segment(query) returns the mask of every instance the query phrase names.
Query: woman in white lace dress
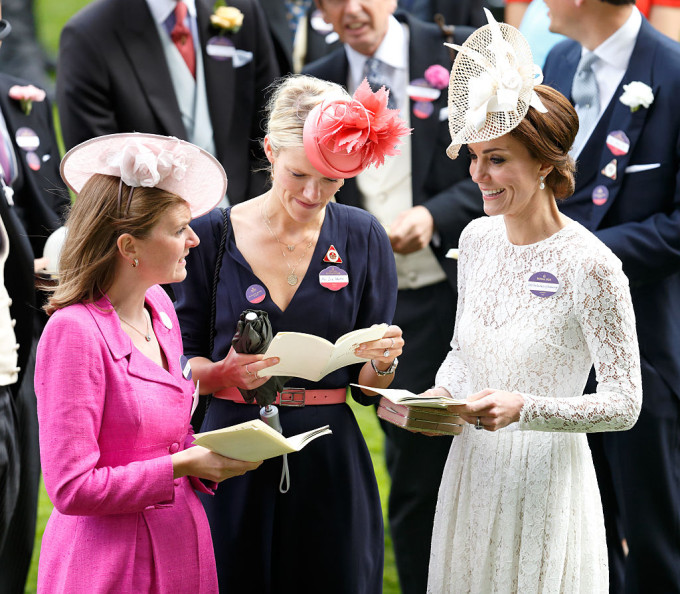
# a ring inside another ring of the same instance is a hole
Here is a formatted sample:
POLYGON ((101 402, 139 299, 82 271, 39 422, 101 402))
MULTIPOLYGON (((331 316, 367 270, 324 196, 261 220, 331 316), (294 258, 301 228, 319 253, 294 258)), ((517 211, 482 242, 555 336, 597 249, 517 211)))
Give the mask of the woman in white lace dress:
POLYGON ((485 76, 481 66, 476 74, 462 59, 479 65, 473 50, 482 47, 498 67, 499 89, 510 79, 501 62, 509 55, 505 46, 498 52, 500 34, 514 51, 513 59, 506 59, 506 71, 514 64, 521 77, 523 40, 513 28, 492 22, 469 38, 452 71, 450 111, 462 117, 452 116, 453 155, 464 142, 469 145, 472 179, 479 185, 488 217, 471 222, 460 238, 458 311, 452 349, 439 370, 433 391, 469 400, 465 406, 453 407, 467 423, 452 445, 441 484, 433 534, 428 592, 445 594, 490 592, 547 593, 559 592, 608 593, 607 556, 602 508, 586 432, 627 430, 636 422, 641 403, 639 356, 628 283, 617 257, 589 231, 560 213, 555 202, 572 194, 574 163, 568 153, 578 128, 577 115, 566 98, 531 76, 506 114, 497 107, 508 97, 497 94, 496 111, 473 114, 469 106, 480 105, 469 78, 485 76), (582 394, 592 365, 599 379, 596 394, 582 394))

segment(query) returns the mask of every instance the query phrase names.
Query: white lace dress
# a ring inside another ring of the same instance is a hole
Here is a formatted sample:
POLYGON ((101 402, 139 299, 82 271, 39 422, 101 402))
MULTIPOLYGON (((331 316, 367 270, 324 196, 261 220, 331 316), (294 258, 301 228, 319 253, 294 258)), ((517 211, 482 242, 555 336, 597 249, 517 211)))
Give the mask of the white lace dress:
POLYGON ((533 593, 564 592, 590 594, 608 592, 608 564, 600 496, 585 432, 625 430, 635 423, 641 406, 640 368, 634 316, 627 282, 619 261, 610 250, 581 225, 573 221, 551 237, 534 245, 516 246, 508 241, 502 216, 481 218, 468 225, 460 240, 458 311, 452 349, 437 374, 436 385, 445 387, 454 397, 464 397, 488 387, 522 393, 525 401, 520 420, 497 432, 479 431, 469 424, 453 441, 441 483, 433 533, 428 592, 440 594, 502 592, 533 593), (597 393, 582 395, 592 363, 600 383, 597 393))

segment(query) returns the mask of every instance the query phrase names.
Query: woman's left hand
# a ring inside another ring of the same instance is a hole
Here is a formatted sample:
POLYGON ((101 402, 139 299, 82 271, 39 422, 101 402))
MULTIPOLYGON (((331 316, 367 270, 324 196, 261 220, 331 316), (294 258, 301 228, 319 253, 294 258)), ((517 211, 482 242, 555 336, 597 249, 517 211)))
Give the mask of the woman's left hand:
POLYGON ((468 396, 466 405, 448 407, 452 412, 456 412, 465 421, 476 426, 478 421, 485 430, 495 431, 519 420, 521 411, 524 404, 524 398, 520 393, 491 389, 487 388, 477 393, 468 396))
POLYGON ((361 358, 372 359, 378 364, 386 368, 390 366, 395 358, 401 355, 404 342, 402 335, 402 330, 397 326, 393 325, 388 327, 385 333, 381 339, 360 344, 355 350, 355 354, 361 358))

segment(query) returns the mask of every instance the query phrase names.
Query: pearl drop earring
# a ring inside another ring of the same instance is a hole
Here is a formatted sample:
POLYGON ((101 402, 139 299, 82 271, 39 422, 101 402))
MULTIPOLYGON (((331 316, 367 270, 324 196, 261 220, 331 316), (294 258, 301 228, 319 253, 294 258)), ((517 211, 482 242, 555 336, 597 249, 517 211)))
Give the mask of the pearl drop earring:
POLYGON ((541 190, 545 189, 544 176, 540 176, 540 183, 539 187, 541 190))

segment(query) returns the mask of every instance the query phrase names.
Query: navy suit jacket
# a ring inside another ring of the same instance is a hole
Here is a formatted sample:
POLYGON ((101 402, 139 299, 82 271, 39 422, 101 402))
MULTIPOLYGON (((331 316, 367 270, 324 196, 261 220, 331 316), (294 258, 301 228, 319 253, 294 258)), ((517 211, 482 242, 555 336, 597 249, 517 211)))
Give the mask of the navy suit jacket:
MULTIPOLYGON (((166 60, 154 21, 145 0, 96 0, 77 13, 62 30, 57 78, 57 96, 64 140, 67 149, 87 139, 109 133, 135 131, 175 136, 183 139, 187 137, 166 60)), ((260 127, 266 87, 278 76, 278 69, 266 23, 259 5, 253 0, 230 0, 229 4, 244 12, 244 24, 238 33, 229 34, 236 48, 253 52, 253 61, 236 69, 230 60, 218 61, 206 53, 207 40, 218 34, 209 21, 213 3, 208 0, 196 0, 197 23, 202 51, 208 104, 213 130, 217 157, 226 170, 229 180, 228 195, 233 204, 263 192, 266 175, 251 173, 263 157, 259 141, 263 134, 260 127)))
POLYGON ((11 315, 16 320, 15 333, 20 347, 18 364, 21 369, 18 382, 12 388, 18 390, 26 365, 36 327, 36 320, 46 319, 38 310, 42 303, 36 303, 33 258, 41 257, 46 239, 53 230, 60 226, 70 203, 69 194, 59 175, 59 155, 54 132, 51 106, 48 101, 34 102, 31 114, 25 115, 18 101, 8 98, 9 89, 14 85, 26 85, 30 83, 0 73, 0 107, 11 139, 17 162, 17 176, 12 185, 14 192, 14 205, 10 205, 2 191, 0 191, 0 216, 7 230, 10 246, 4 273, 5 284, 12 300, 11 315), (16 132, 21 128, 30 128, 41 142, 35 151, 40 161, 40 168, 36 170, 28 166, 27 159, 28 151, 23 150, 16 144, 16 132))
MULTIPOLYGON (((622 261, 624 270, 630 281, 642 360, 657 372, 666 387, 645 386, 643 406, 661 411, 668 405, 668 392, 680 397, 680 316, 677 311, 680 300, 680 110, 677 105, 680 94, 680 45, 659 33, 644 18, 627 70, 619 87, 578 159, 575 195, 559 206, 564 213, 580 222, 596 234, 622 261), (624 85, 634 81, 644 82, 653 90, 654 100, 649 108, 641 107, 634 112, 620 101, 624 85), (624 132, 630 144, 627 154, 615 155, 607 145, 607 136, 613 132, 624 132), (605 187, 608 197, 603 204, 593 204, 593 191, 599 186, 605 187), (603 175, 602 169, 616 159, 616 179, 603 175), (631 167, 639 171, 625 171, 631 167)), ((581 55, 581 45, 569 39, 553 48, 546 61, 543 80, 570 98, 572 81, 581 55)))
MULTIPOLYGON (((453 287, 456 291, 457 269, 454 261, 443 257, 449 247, 457 247, 460 233, 470 221, 483 215, 483 203, 479 189, 470 179, 467 152, 463 149, 458 159, 451 161, 445 152, 451 140, 447 119, 439 120, 440 109, 447 107, 447 91, 445 88, 434 104, 433 114, 427 120, 411 116, 412 136, 412 187, 413 205, 423 205, 431 212, 438 232, 442 240, 441 245, 433 247, 453 287)), ((438 26, 418 20, 406 13, 398 12, 395 16, 401 22, 407 23, 409 30, 409 75, 411 79, 422 78, 426 69, 433 64, 440 64, 450 71, 452 63, 450 52, 443 44, 445 40, 438 26)), ((348 81, 348 63, 345 50, 343 46, 331 54, 305 67, 305 73, 346 86, 348 81)), ((355 179, 348 179, 337 195, 338 202, 361 207, 361 198, 355 179)), ((454 41, 460 45, 474 29, 466 27, 456 27, 454 41)), ((408 108, 414 108, 412 99, 408 108)))

